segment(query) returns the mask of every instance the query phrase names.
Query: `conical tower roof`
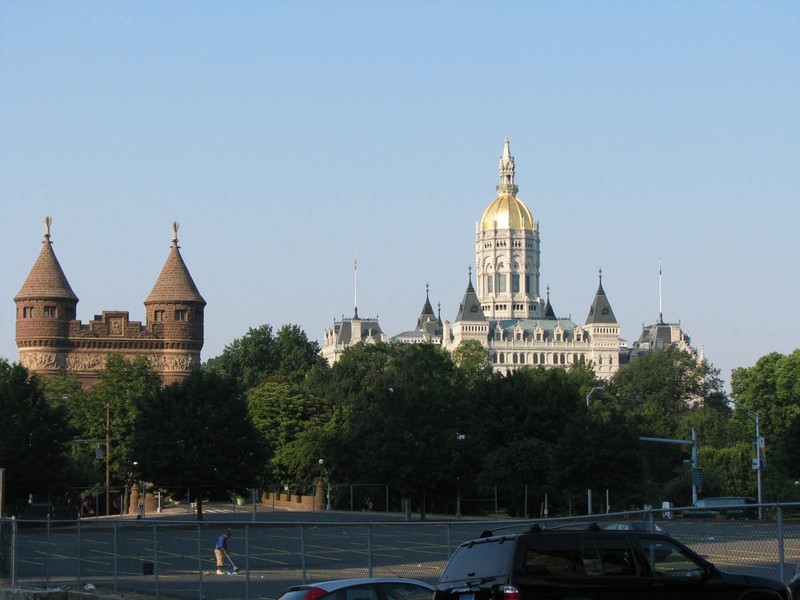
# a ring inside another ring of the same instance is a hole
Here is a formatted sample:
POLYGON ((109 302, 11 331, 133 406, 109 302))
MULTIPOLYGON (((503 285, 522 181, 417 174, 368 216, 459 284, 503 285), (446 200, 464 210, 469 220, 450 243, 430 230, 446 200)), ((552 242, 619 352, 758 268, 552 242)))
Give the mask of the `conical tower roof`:
POLYGON ((586 324, 616 324, 617 322, 612 309, 604 291, 602 284, 602 270, 599 277, 599 286, 587 317, 586 324))
POLYGON ((421 313, 417 323, 417 329, 420 330, 424 323, 433 322, 439 322, 434 312, 429 300, 429 287, 426 283, 426 299, 421 313))
POLYGON ((471 270, 470 270, 468 286, 458 311, 455 322, 468 321, 486 321, 485 315, 471 281, 471 270))
POLYGON ((176 221, 173 225, 173 238, 170 253, 151 292, 143 304, 175 302, 179 303, 198 303, 205 305, 205 301, 199 292, 181 256, 178 244, 177 233, 179 225, 176 221))
POLYGON ((35 263, 22 287, 14 299, 15 301, 35 299, 64 299, 77 302, 78 298, 73 291, 54 253, 50 239, 50 226, 53 220, 49 216, 45 218, 45 232, 42 249, 35 263))
POLYGON ((550 296, 549 285, 547 291, 547 299, 545 309, 545 319, 552 320, 557 320, 555 312, 551 304, 550 300, 550 296))

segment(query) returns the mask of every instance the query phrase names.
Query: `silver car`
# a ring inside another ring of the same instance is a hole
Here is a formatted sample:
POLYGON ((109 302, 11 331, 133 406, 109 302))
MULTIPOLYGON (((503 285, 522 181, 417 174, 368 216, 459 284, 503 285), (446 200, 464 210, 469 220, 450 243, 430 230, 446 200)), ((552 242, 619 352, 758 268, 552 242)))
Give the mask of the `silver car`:
POLYGON ((364 578, 360 579, 345 579, 298 585, 293 586, 276 598, 276 600, 353 600, 430 600, 434 589, 431 585, 417 580, 400 578, 364 578))

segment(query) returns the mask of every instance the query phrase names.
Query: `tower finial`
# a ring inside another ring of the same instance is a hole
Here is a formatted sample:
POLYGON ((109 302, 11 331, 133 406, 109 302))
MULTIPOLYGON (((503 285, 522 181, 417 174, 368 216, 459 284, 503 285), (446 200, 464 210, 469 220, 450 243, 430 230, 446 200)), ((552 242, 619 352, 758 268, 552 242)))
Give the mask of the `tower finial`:
POLYGON ((172 242, 174 247, 177 247, 178 243, 178 230, 180 225, 178 221, 174 221, 172 224, 172 231, 173 233, 172 238, 172 242))
POLYGON ((50 235, 50 230, 52 222, 52 218, 50 216, 46 216, 44 220, 45 226, 45 232, 44 237, 48 240, 49 240, 51 233, 50 235))
POLYGON ((518 189, 514 182, 515 169, 514 162, 514 158, 510 153, 510 148, 508 136, 505 137, 503 152, 500 158, 499 167, 499 183, 496 189, 498 195, 505 196, 516 196, 518 189))

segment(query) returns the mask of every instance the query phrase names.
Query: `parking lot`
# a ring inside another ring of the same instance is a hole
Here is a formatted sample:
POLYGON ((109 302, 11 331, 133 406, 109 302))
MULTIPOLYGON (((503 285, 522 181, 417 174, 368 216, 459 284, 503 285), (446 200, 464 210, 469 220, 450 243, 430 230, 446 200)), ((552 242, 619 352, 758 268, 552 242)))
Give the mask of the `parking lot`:
MULTIPOLYGON (((13 572, 4 573, 4 582, 40 588, 66 586, 76 589, 88 583, 99 588, 142 593, 171 598, 273 598, 290 585, 345 577, 402 576, 435 583, 452 552, 460 543, 478 536, 484 529, 513 523, 525 528, 530 521, 427 520, 406 521, 403 515, 337 512, 300 513, 279 511, 215 510, 210 506, 202 523, 185 513, 164 513, 140 519, 101 518, 44 524, 4 521, 1 536, 7 541, 12 525, 17 534, 12 548, 13 572), (217 537, 228 527, 233 531, 229 543, 239 574, 216 576, 213 549, 217 537)), ((781 524, 780 533, 775 521, 657 520, 664 530, 726 570, 784 579, 791 576, 800 557, 800 523, 781 524)), ((637 516, 627 514, 611 516, 621 519, 637 516)), ((547 525, 560 524, 551 518, 547 525)), ((595 515, 593 521, 607 517, 595 515)))

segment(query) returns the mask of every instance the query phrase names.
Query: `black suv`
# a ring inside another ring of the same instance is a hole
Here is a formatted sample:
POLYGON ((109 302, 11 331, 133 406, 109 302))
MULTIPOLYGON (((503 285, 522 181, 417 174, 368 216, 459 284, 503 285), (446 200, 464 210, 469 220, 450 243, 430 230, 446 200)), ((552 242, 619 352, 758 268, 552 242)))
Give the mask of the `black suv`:
POLYGON ((464 543, 455 551, 437 584, 432 600, 553 600, 557 599, 594 600, 703 600, 726 599, 771 600, 800 598, 800 584, 793 582, 788 585, 772 579, 725 573, 667 534, 633 530, 604 530, 595 524, 585 529, 564 529, 542 530, 536 526, 526 533, 500 535, 484 532, 481 538, 464 543))

